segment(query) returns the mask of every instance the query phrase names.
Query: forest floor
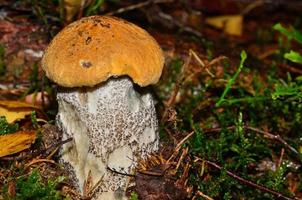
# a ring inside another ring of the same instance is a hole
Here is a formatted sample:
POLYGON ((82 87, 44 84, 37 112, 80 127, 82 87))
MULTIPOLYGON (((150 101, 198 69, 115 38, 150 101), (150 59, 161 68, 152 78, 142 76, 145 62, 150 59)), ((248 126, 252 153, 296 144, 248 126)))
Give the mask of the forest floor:
POLYGON ((131 200, 140 199, 144 200, 219 199, 302 199, 302 57, 298 54, 302 52, 302 3, 298 1, 238 1, 234 0, 218 1, 179 1, 173 0, 135 1, 92 1, 70 13, 64 12, 65 6, 54 0, 36 1, 0 1, 0 199, 90 199, 89 195, 83 196, 77 193, 68 180, 67 173, 58 162, 57 152, 60 147, 70 141, 60 141, 60 131, 55 127, 55 116, 57 112, 56 93, 57 86, 46 78, 42 71, 40 63, 43 53, 49 42, 59 31, 71 21, 81 17, 96 14, 108 14, 123 18, 145 28, 157 41, 164 51, 166 62, 160 82, 151 88, 158 102, 157 109, 160 126, 161 148, 159 152, 141 163, 134 178, 135 186, 128 189, 131 200))

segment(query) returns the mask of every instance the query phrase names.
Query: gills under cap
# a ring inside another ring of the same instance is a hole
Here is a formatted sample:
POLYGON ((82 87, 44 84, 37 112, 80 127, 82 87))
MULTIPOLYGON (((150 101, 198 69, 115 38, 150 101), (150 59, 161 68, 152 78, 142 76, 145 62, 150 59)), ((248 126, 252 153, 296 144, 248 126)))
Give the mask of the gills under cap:
POLYGON ((74 22, 69 25, 56 35, 47 48, 42 59, 42 69, 46 72, 46 76, 58 84, 65 87, 70 87, 93 86, 104 81, 113 76, 117 76, 128 75, 136 83, 141 86, 145 86, 156 83, 159 79, 161 75, 164 63, 164 57, 161 49, 153 37, 149 35, 146 31, 133 24, 119 18, 104 16, 90 16, 74 22))

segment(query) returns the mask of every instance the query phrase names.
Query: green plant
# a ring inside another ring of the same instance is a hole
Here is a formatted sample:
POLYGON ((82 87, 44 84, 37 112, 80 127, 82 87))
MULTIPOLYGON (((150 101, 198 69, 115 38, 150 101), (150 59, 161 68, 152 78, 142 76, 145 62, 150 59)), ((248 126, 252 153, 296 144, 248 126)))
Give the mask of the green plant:
MULTIPOLYGON (((274 24, 273 29, 278 31, 284 35, 286 36, 289 41, 294 40, 299 43, 302 44, 302 33, 297 30, 293 27, 291 27, 288 29, 285 28, 279 23, 275 25, 274 24)), ((297 63, 302 64, 302 58, 301 54, 295 51, 291 50, 289 50, 291 51, 284 54, 284 58, 285 58, 293 62, 297 63)))
POLYGON ((45 183, 44 184, 39 173, 37 170, 34 170, 27 178, 23 177, 17 179, 16 182, 16 193, 15 197, 11 198, 6 193, 6 198, 13 200, 59 200, 63 199, 63 198, 59 191, 56 190, 56 188, 60 182, 61 182, 65 179, 63 177, 59 177, 55 180, 49 180, 45 183))
POLYGON ((246 53, 247 52, 243 51, 241 53, 241 59, 238 70, 236 72, 232 78, 230 79, 229 80, 224 91, 219 100, 216 104, 216 107, 218 107, 226 100, 224 99, 226 95, 230 89, 236 79, 244 66, 244 63, 247 57, 246 53))
POLYGON ((297 81, 293 81, 289 73, 288 76, 288 83, 282 80, 280 80, 277 84, 276 82, 275 90, 272 94, 272 100, 281 99, 289 101, 294 101, 301 102, 302 100, 302 81, 300 81, 298 80, 302 78, 302 76, 297 77, 296 80, 297 81))
POLYGON ((4 116, 0 116, 0 135, 3 135, 11 133, 16 132, 19 128, 18 124, 9 124, 4 116))
POLYGON ((106 0, 93 0, 88 6, 85 10, 85 16, 89 16, 97 13, 99 8, 100 8, 105 1, 106 0))
POLYGON ((132 192, 130 196, 129 200, 138 200, 138 195, 134 192, 132 192))
MULTIPOLYGON (((238 199, 242 198, 253 199, 276 199, 271 194, 265 193, 240 183, 230 177, 226 172, 228 170, 245 179, 263 185, 268 188, 276 190, 284 194, 291 195, 286 184, 287 175, 292 169, 286 164, 274 171, 274 167, 264 169, 260 169, 261 163, 274 163, 272 155, 279 155, 283 145, 277 141, 267 138, 263 130, 273 133, 278 133, 294 149, 299 149, 302 145, 299 141, 302 115, 301 92, 302 77, 292 78, 290 74, 285 78, 280 78, 276 72, 276 67, 272 65, 265 76, 265 83, 261 73, 252 66, 246 67, 245 62, 247 56, 243 50, 239 66, 233 75, 229 72, 230 66, 224 71, 223 84, 216 85, 215 80, 210 79, 207 73, 194 74, 194 81, 186 82, 179 91, 179 99, 174 108, 177 114, 177 121, 172 124, 166 124, 164 128, 176 133, 186 133, 194 131, 193 135, 184 146, 189 148, 190 158, 196 157, 218 163, 223 168, 220 170, 214 169, 206 165, 193 163, 189 177, 189 183, 213 198, 224 199, 238 199), (244 81, 249 77, 248 86, 244 81), (257 132, 246 127, 256 128, 257 132)), ((171 72, 169 77, 161 82, 159 98, 165 99, 173 90, 173 83, 180 76, 181 70, 177 70, 173 65, 169 65, 171 72)), ((286 151, 286 159, 301 159, 297 153, 286 151)), ((178 60, 176 65, 181 67, 183 62, 178 60)))
POLYGON ((34 128, 37 128, 35 129, 39 128, 39 125, 37 120, 36 111, 32 111, 34 112, 31 112, 31 120, 34 128))

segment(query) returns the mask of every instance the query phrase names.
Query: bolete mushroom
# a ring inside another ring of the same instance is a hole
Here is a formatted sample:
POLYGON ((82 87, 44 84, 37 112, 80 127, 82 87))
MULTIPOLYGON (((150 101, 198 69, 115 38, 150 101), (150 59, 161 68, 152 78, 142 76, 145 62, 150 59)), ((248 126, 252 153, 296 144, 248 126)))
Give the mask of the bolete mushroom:
POLYGON ((79 191, 83 192, 84 183, 91 171, 93 185, 101 180, 93 199, 102 199, 106 200, 117 199, 125 199, 125 190, 128 183, 128 178, 108 170, 108 167, 117 171, 125 173, 131 173, 137 163, 138 159, 142 158, 158 149, 158 124, 152 94, 140 88, 157 82, 160 78, 164 62, 163 52, 155 40, 144 30, 133 24, 118 18, 103 16, 90 16, 72 23, 56 35, 47 48, 42 60, 42 67, 46 73, 46 76, 55 82, 60 86, 57 94, 58 110, 56 121, 63 133, 63 139, 73 137, 73 142, 63 145, 62 151, 62 162, 70 172, 72 179, 79 191))

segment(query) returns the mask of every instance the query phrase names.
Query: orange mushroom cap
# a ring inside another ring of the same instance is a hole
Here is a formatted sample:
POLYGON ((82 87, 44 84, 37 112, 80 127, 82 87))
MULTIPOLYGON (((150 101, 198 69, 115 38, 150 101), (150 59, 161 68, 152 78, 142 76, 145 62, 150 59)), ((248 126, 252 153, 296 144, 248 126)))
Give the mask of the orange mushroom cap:
POLYGON ((65 87, 70 87, 93 86, 105 81, 112 76, 119 76, 128 75, 136 83, 141 86, 145 86, 157 83, 161 75, 164 63, 164 56, 162 50, 153 37, 148 34, 145 30, 133 24, 119 18, 104 16, 90 16, 74 22, 69 25, 56 35, 47 48, 42 59, 42 69, 46 72, 46 76, 58 84, 65 87))

